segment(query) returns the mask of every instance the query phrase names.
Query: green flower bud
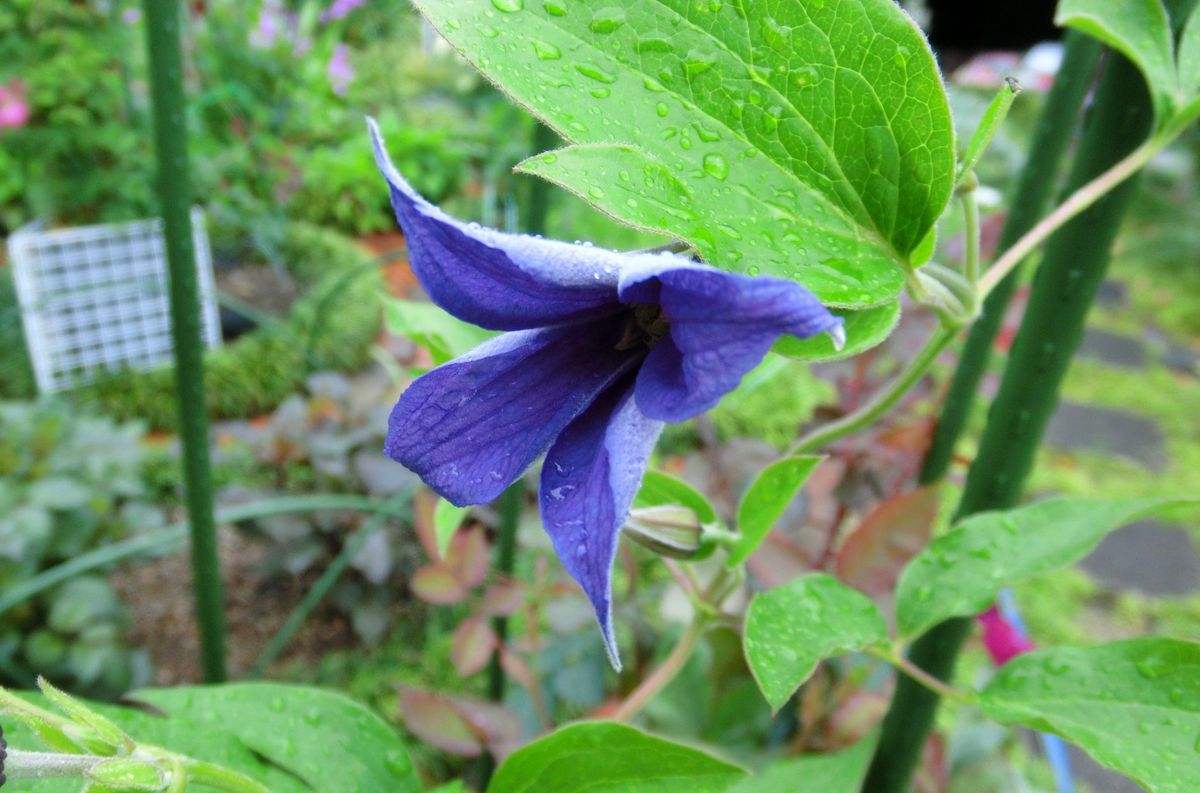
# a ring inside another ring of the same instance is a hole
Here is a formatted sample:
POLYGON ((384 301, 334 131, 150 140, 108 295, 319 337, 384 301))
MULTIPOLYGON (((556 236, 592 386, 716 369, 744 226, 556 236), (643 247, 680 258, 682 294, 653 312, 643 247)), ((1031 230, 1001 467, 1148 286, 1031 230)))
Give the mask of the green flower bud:
POLYGON ((625 534, 638 543, 663 556, 678 559, 690 559, 695 557, 701 549, 703 528, 696 511, 679 505, 661 505, 632 510, 624 527, 625 534))

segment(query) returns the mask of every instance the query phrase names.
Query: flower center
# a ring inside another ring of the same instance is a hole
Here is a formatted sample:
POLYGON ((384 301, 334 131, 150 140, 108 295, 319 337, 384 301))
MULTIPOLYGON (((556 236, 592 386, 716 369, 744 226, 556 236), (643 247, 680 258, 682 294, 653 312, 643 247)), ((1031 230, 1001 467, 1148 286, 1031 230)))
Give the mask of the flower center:
POLYGON ((617 350, 633 349, 639 347, 652 348, 669 332, 669 321, 659 304, 633 304, 632 309, 625 318, 621 337, 616 346, 617 350))

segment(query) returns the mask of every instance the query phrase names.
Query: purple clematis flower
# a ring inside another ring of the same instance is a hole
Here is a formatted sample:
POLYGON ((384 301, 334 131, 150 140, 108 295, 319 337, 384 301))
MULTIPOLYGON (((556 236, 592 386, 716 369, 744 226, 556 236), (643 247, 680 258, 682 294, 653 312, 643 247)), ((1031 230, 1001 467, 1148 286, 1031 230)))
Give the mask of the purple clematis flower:
POLYGON ((687 420, 715 406, 763 357, 780 334, 808 337, 825 332, 841 337, 842 323, 803 287, 791 281, 726 273, 674 254, 619 253, 588 246, 506 233, 457 221, 423 199, 393 168, 374 121, 368 121, 378 164, 390 186, 392 203, 407 240, 412 269, 433 302, 461 320, 505 333, 415 380, 400 398, 391 415, 384 452, 418 474, 431 488, 456 506, 492 501, 545 451, 539 498, 543 523, 565 568, 578 581, 593 605, 613 666, 620 667, 612 626, 611 579, 618 538, 663 423, 687 420))

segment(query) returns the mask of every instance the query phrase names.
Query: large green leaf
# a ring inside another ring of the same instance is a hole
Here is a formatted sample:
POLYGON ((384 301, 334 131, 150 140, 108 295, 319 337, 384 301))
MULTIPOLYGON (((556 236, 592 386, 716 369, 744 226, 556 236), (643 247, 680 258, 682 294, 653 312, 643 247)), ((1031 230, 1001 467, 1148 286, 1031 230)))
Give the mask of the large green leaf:
MULTIPOLYGON (((259 757, 299 778, 312 790, 357 790, 418 791, 422 789, 404 745, 395 731, 366 707, 337 693, 308 687, 268 683, 238 683, 212 687, 186 687, 142 690, 131 695, 132 699, 150 704, 167 714, 166 722, 177 721, 197 727, 197 731, 230 734, 259 757)), ((133 732, 137 740, 150 740, 133 732)), ((186 725, 176 728, 186 733, 186 725)))
POLYGON ((540 793, 547 790, 562 793, 671 793, 682 790, 692 793, 716 793, 726 790, 745 775, 744 770, 692 748, 661 739, 624 725, 608 722, 586 722, 565 727, 515 752, 500 766, 487 789, 488 793, 540 793))
POLYGON ((1165 120, 1174 109, 1177 82, 1169 18, 1161 0, 1060 0, 1056 14, 1056 24, 1077 28, 1121 52, 1141 70, 1149 85, 1159 120, 1165 120))
POLYGON ((1185 501, 1155 498, 1104 501, 1057 497, 1008 511, 987 512, 971 516, 930 544, 909 563, 900 576, 895 598, 900 635, 913 638, 947 617, 976 614, 984 610, 1001 590, 1032 576, 1069 565, 1086 555, 1107 533, 1127 523, 1185 501))
POLYGON ((891 333, 899 321, 901 312, 899 300, 876 307, 854 311, 840 309, 833 312, 843 317, 846 342, 840 349, 835 346, 831 337, 824 333, 803 340, 790 335, 782 336, 772 348, 774 352, 796 359, 812 362, 838 360, 855 356, 882 343, 891 333))
POLYGON ((812 755, 776 763, 769 766, 756 776, 744 780, 729 790, 728 793, 858 793, 875 745, 874 738, 866 738, 849 748, 836 753, 825 755, 812 755))
POLYGON ((1022 655, 1006 664, 981 694, 978 702, 987 714, 1001 722, 1056 733, 1084 749, 1098 761, 1133 778, 1152 793, 1194 793, 1200 789, 1200 644, 1163 637, 1125 641, 1089 648, 1059 648, 1022 655))
POLYGON ((882 304, 896 297, 904 286, 900 263, 920 243, 948 201, 954 177, 954 140, 947 98, 934 59, 920 31, 892 0, 828 0, 808 3, 702 0, 443 0, 417 1, 424 14, 480 70, 575 145, 525 162, 524 168, 572 190, 615 219, 687 240, 714 266, 797 279, 829 304, 854 307, 882 304))
MULTIPOLYGON (((422 788, 403 743, 395 731, 367 708, 336 693, 308 687, 265 683, 235 684, 143 690, 128 695, 131 700, 152 706, 149 710, 70 700, 52 691, 53 702, 102 734, 115 731, 110 722, 137 742, 156 745, 194 759, 214 763, 240 772, 281 793, 321 790, 381 790, 416 793, 422 788)), ((46 749, 14 719, 5 719, 4 732, 13 747, 29 750, 46 749)), ((78 782, 47 781, 27 784, 28 789, 40 793, 79 789, 78 782)), ((24 693, 20 696, 43 708, 53 710, 47 697, 24 693)))
POLYGON ((763 469, 748 488, 738 507, 737 525, 740 537, 730 549, 726 564, 731 567, 741 564, 752 555, 794 498, 801 487, 822 460, 822 456, 796 456, 777 461, 763 469))
POLYGON ((747 613, 744 637, 744 648, 747 661, 760 689, 773 709, 778 710, 813 672, 820 660, 836 654, 870 647, 887 641, 887 627, 875 604, 864 595, 823 572, 800 577, 786 584, 754 597, 747 613))

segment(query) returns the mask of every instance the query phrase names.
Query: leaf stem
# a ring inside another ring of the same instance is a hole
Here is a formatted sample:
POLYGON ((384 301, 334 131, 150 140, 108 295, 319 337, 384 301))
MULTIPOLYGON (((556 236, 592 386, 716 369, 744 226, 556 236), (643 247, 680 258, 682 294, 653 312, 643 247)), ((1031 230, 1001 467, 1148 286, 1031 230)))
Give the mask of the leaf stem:
POLYGON ((977 314, 981 300, 978 288, 980 278, 981 240, 980 222, 975 179, 972 173, 972 180, 961 189, 959 195, 963 213, 965 238, 964 275, 973 291, 972 305, 965 307, 972 318, 977 314))
POLYGON ((668 685, 683 667, 708 626, 709 620, 702 612, 697 611, 692 621, 663 663, 639 684, 626 698, 613 715, 615 721, 628 721, 638 714, 650 699, 668 685))
POLYGON ((866 651, 870 654, 887 662, 916 682, 942 697, 964 704, 974 704, 975 700, 972 694, 953 687, 915 665, 900 653, 894 650, 876 649, 866 651))
POLYGON ((87 771, 107 758, 95 755, 32 751, 9 749, 4 759, 3 768, 4 773, 10 780, 23 779, 56 778, 83 778, 87 771))
POLYGON ((1164 149, 1179 133, 1172 130, 1152 137, 1136 148, 1106 171, 1074 192, 1070 197, 1039 222, 1006 251, 979 280, 979 298, 986 297, 1008 273, 1014 269, 1033 251, 1062 226, 1098 201, 1114 188, 1139 171, 1156 155, 1164 149))
POLYGON ((958 328, 943 324, 935 332, 917 355, 902 372, 869 401, 853 412, 817 428, 797 440, 787 451, 788 456, 817 451, 873 422, 889 411, 917 381, 924 375, 938 355, 955 336, 958 328))

